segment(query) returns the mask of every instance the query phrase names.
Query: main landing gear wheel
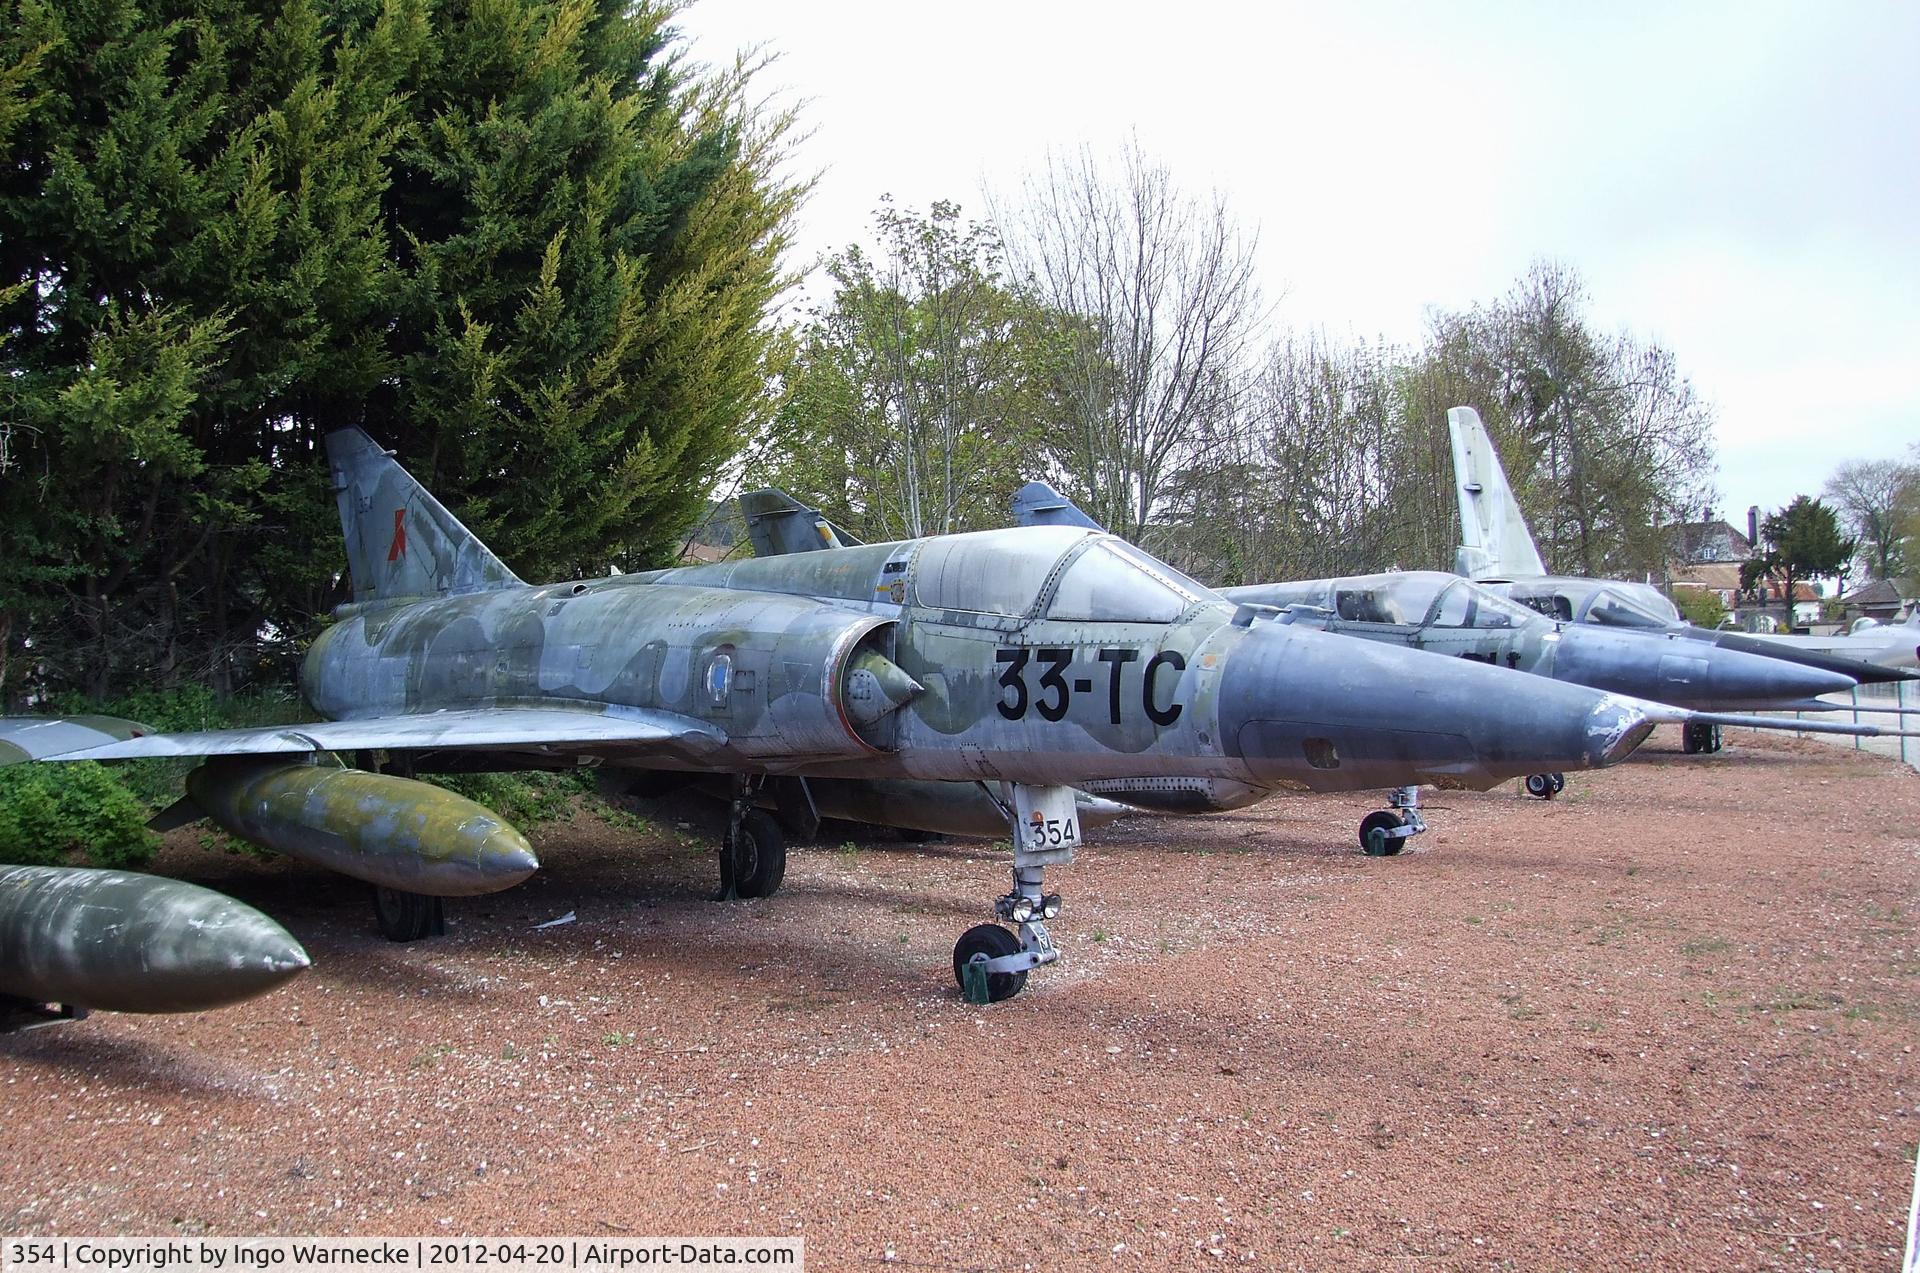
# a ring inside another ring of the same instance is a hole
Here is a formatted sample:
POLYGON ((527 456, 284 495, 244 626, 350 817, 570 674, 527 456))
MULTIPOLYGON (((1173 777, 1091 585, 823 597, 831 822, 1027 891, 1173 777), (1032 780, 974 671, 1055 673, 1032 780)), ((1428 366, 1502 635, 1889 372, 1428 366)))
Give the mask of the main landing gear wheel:
POLYGON ((382 936, 393 942, 410 942, 445 934, 444 898, 426 895, 374 885, 374 908, 377 927, 382 936))
POLYGON ((1720 725, 1703 722, 1690 722, 1683 726, 1683 753, 1690 754, 1716 753, 1722 749, 1723 743, 1720 725))
POLYGON ((1388 834, 1406 824, 1399 812, 1383 810, 1368 814, 1360 826, 1359 839, 1362 850, 1367 856, 1392 856, 1400 854, 1407 843, 1405 837, 1388 834))
POLYGON ((731 879, 733 895, 739 898, 761 898, 774 896, 783 881, 786 864, 784 837, 775 819, 764 811, 754 809, 746 812, 737 827, 729 831, 723 851, 728 855, 731 879))
MULTIPOLYGON (((968 985, 968 965, 1018 953, 1021 949, 1020 941, 1013 933, 997 924, 979 924, 967 930, 955 945, 953 959, 956 982, 964 997, 974 999, 968 985)), ((1028 981, 1028 971, 988 972, 983 969, 972 974, 975 978, 985 978, 985 1002, 1000 1002, 1020 993, 1028 981)))
POLYGON ((1529 774, 1525 779, 1525 789, 1528 795, 1544 800, 1550 800, 1563 791, 1565 786, 1565 778, 1561 772, 1529 774))

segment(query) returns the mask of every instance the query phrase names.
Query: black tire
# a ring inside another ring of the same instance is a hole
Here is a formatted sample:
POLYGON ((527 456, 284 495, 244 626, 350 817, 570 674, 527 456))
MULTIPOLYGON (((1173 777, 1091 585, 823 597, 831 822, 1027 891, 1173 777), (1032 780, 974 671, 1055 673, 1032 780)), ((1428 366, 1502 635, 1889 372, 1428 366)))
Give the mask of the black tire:
POLYGON ((1712 753, 1717 753, 1721 751, 1723 746, 1722 727, 1718 724, 1714 724, 1708 727, 1708 737, 1709 745, 1708 750, 1712 753))
POLYGON ((740 898, 761 898, 774 896, 783 881, 786 865, 784 837, 776 820, 766 812, 755 809, 747 813, 733 844, 735 890, 740 898))
POLYGON ((1369 856, 1395 856, 1402 853, 1408 837, 1392 836, 1384 833, 1402 827, 1406 820, 1396 811, 1380 810, 1367 815, 1359 828, 1359 842, 1364 853, 1369 856), (1382 833, 1376 837, 1375 832, 1382 833))
POLYGON ((1551 800, 1555 792, 1551 775, 1544 773, 1528 774, 1525 779, 1525 789, 1528 795, 1544 800, 1551 800))
POLYGON ((1717 750, 1714 725, 1697 722, 1689 722, 1683 726, 1683 753, 1688 754, 1698 754, 1707 753, 1717 750))
MULTIPOLYGON (((966 992, 965 967, 978 954, 992 959, 1019 952, 1019 939, 1011 932, 998 924, 981 924, 968 929, 955 945, 953 959, 955 980, 963 996, 966 992)), ((1028 979, 1028 972, 1024 970, 1014 973, 993 972, 988 974, 987 989, 989 1002, 999 1002, 1010 998, 1023 991, 1028 979)))
POLYGON ((374 889, 374 909, 377 927, 382 936, 391 942, 407 943, 445 934, 444 898, 410 892, 376 885, 374 889))
POLYGON ((1556 772, 1550 775, 1553 794, 1557 795, 1565 790, 1566 780, 1563 773, 1556 772))

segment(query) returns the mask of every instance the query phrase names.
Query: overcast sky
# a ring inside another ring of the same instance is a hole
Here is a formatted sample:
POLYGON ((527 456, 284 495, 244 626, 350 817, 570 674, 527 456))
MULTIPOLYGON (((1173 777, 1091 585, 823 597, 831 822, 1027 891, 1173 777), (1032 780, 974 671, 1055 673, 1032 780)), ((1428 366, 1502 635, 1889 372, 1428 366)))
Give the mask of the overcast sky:
POLYGON ((1429 311, 1499 298, 1537 257, 1558 258, 1583 275, 1597 323, 1662 341, 1718 413, 1721 512, 1774 507, 1819 488, 1839 460, 1903 456, 1920 432, 1920 3, 1893 2, 1769 4, 1195 3, 1169 5, 821 0, 701 0, 678 20, 697 60, 720 63, 756 43, 780 55, 762 86, 803 111, 799 164, 820 179, 801 221, 806 255, 872 241, 872 210, 884 192, 914 210, 946 197, 979 214, 985 189, 1009 192, 1053 150, 1115 150, 1133 136, 1191 192, 1223 191, 1236 217, 1260 234, 1262 282, 1286 324, 1413 343, 1429 311))

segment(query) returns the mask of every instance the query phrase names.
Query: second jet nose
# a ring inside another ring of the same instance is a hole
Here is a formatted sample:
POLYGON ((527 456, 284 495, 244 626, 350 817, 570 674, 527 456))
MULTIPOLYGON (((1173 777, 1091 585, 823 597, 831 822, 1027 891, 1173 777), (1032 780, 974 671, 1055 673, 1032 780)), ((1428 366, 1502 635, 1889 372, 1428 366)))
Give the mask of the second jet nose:
POLYGON ((1841 672, 1735 650, 1712 647, 1708 658, 1707 679, 1709 699, 1700 705, 1726 709, 1784 707, 1855 687, 1855 679, 1841 672))
POLYGON ((1853 687, 1854 679, 1842 673, 1703 642, 1648 633, 1575 624, 1561 630, 1551 666, 1556 680, 1680 707, 1711 710, 1788 708, 1823 694, 1853 687))

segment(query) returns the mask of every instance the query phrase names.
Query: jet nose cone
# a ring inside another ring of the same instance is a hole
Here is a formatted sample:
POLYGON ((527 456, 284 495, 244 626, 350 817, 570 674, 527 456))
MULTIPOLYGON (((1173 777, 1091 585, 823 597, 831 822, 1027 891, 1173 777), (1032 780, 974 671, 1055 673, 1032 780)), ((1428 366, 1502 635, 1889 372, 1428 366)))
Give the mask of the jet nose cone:
POLYGON ((1709 703, 1718 708, 1782 706, 1853 688, 1858 682, 1842 672, 1809 666, 1742 651, 1710 647, 1707 681, 1709 703))
POLYGON ((1485 788, 1508 778, 1539 772, 1570 771, 1610 765, 1631 752, 1653 727, 1645 712, 1630 699, 1510 669, 1278 625, 1254 629, 1231 656, 1220 694, 1222 727, 1258 784, 1338 790, 1438 781, 1485 788))
POLYGON ((1613 765, 1627 758, 1651 734, 1656 724, 1644 706, 1631 700, 1608 695, 1595 705, 1586 722, 1586 757, 1589 767, 1598 768, 1613 765))
POLYGON ((1665 704, 1704 710, 1727 710, 1787 707, 1818 695, 1852 687, 1854 679, 1838 672, 1699 641, 1586 625, 1572 625, 1561 632, 1551 671, 1556 680, 1665 704))

